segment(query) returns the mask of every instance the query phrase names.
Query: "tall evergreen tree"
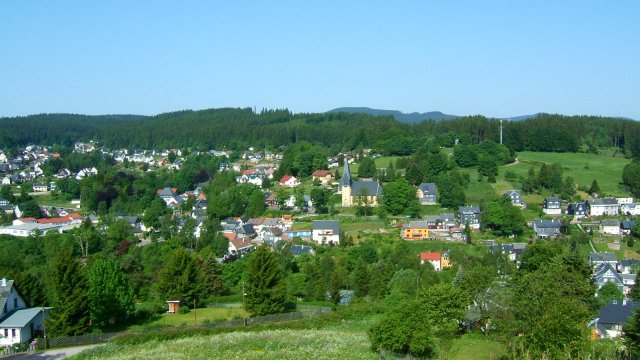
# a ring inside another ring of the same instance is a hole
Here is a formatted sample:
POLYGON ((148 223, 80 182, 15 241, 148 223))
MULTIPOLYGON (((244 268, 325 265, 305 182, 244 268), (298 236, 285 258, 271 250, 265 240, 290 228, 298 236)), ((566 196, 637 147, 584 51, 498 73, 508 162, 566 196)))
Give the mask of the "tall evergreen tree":
POLYGON ((286 302, 286 290, 284 277, 284 273, 274 253, 267 247, 261 245, 251 257, 245 273, 246 310, 253 315, 262 315, 280 313, 284 311, 286 302))
POLYGON ((52 312, 50 321, 47 325, 47 330, 51 335, 58 336, 67 336, 80 335, 87 332, 91 329, 90 320, 90 311, 89 302, 87 294, 88 286, 85 276, 78 262, 72 255, 71 250, 64 250, 55 259, 51 270, 49 274, 49 283, 52 293, 52 304, 54 308, 52 312))
POLYGON ((195 260, 192 255, 183 248, 179 248, 174 251, 172 256, 160 273, 160 280, 158 286, 161 294, 168 300, 180 300, 187 304, 191 304, 195 300, 202 299, 202 286, 200 280, 199 264, 195 260))
POLYGON ((203 262, 203 274, 202 272, 204 290, 205 294, 210 296, 213 295, 223 295, 227 290, 224 284, 222 276, 222 268, 220 264, 216 258, 214 254, 210 254, 203 262))

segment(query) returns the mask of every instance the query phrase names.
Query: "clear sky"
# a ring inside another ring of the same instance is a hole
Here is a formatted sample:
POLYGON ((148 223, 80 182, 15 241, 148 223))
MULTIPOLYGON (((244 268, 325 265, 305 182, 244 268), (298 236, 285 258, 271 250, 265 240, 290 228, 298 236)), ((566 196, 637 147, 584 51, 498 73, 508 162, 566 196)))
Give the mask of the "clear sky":
POLYGON ((364 106, 408 112, 441 111, 455 115, 481 114, 498 118, 538 112, 624 116, 640 119, 640 0, 595 1, 514 1, 510 0, 470 1, 259 1, 38 1, 4 0, 0 2, 0 116, 61 112, 92 114, 155 114, 174 110, 228 107, 285 108, 295 112, 320 112, 343 106, 364 106))

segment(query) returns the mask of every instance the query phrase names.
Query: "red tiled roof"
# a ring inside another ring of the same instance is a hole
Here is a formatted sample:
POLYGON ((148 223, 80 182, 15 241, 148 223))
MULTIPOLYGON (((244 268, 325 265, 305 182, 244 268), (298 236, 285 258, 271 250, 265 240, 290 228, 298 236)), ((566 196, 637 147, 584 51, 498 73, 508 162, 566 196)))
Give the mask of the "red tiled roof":
POLYGON ((314 177, 326 177, 327 175, 331 175, 331 173, 327 170, 317 170, 312 173, 313 178, 314 177))
POLYGON ((252 169, 246 169, 248 170, 244 170, 241 172, 245 175, 249 175, 251 174, 256 170, 252 169))
POLYGON ((245 248, 252 246, 252 244, 250 240, 238 239, 234 239, 229 241, 234 245, 234 247, 239 250, 245 248))
POLYGON ((37 220, 36 218, 32 217, 28 217, 24 218, 20 218, 19 220, 23 222, 23 223, 32 222, 36 222, 37 220))
POLYGON ((237 236, 237 234, 235 233, 223 233, 221 234, 229 240, 229 241, 233 241, 236 240, 237 236))
POLYGON ((283 183, 287 181, 293 177, 290 175, 286 175, 282 177, 279 181, 281 183, 283 183))
POLYGON ((420 255, 420 261, 439 261, 441 258, 441 256, 439 252, 421 252, 420 255))

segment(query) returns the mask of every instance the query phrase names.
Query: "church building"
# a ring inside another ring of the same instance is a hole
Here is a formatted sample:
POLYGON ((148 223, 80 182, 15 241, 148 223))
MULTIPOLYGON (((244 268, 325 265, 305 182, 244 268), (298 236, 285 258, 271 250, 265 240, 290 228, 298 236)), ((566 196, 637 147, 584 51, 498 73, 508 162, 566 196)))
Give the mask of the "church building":
POLYGON ((343 207, 348 207, 356 205, 371 206, 377 206, 381 195, 382 195, 382 187, 377 180, 369 180, 353 181, 351 176, 347 159, 344 159, 344 168, 341 180, 342 204, 343 207))

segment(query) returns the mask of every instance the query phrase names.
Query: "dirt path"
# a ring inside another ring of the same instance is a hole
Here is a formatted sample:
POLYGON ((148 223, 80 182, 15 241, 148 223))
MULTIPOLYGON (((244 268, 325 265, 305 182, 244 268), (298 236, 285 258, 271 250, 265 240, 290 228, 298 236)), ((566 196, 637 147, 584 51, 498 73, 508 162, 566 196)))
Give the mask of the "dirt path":
POLYGON ((52 360, 63 359, 77 354, 85 350, 97 347, 103 345, 99 344, 94 345, 90 345, 57 349, 40 352, 33 352, 17 354, 4 357, 0 356, 0 359, 5 360, 52 360))

